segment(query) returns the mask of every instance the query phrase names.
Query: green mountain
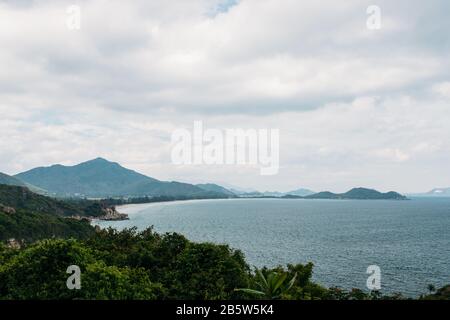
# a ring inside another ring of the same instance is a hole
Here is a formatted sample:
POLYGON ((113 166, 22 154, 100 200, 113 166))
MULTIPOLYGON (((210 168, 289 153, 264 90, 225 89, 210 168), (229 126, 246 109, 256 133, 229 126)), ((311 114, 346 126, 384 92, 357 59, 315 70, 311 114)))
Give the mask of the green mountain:
POLYGON ((338 194, 326 191, 327 192, 321 192, 304 197, 304 198, 309 199, 343 199, 366 200, 383 200, 381 199, 390 200, 408 200, 405 196, 393 191, 385 193, 380 192, 372 189, 362 188, 354 188, 349 191, 345 193, 338 194))
POLYGON ((93 202, 67 203, 36 194, 24 187, 16 186, 11 186, 2 184, 0 187, 0 240, 6 240, 12 238, 20 240, 32 241, 45 238, 56 237, 70 237, 81 238, 94 234, 94 229, 88 221, 84 221, 68 218, 66 216, 81 216, 104 215, 103 211, 99 204, 93 202))
POLYGON ((222 193, 230 197, 236 197, 236 194, 235 194, 231 191, 221 186, 216 184, 209 183, 207 184, 197 184, 196 186, 206 191, 221 193, 222 193))
POLYGON ((99 158, 73 166, 54 165, 50 167, 42 167, 33 169, 14 176, 26 182, 46 190, 50 193, 59 196, 75 196, 97 198, 116 197, 167 196, 177 198, 215 198, 226 197, 226 195, 218 192, 206 191, 196 186, 186 183, 161 181, 141 174, 132 170, 126 169, 117 163, 108 161, 101 158, 99 158))

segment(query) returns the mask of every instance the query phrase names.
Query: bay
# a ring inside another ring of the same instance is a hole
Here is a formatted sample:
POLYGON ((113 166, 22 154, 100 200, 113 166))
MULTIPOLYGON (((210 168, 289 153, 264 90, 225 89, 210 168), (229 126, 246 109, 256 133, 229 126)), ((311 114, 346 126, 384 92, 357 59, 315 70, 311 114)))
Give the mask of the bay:
POLYGON ((314 280, 326 286, 338 286, 344 288, 358 288, 366 290, 367 269, 368 265, 377 265, 381 268, 382 280, 382 291, 386 293, 400 292, 413 297, 427 292, 427 285, 432 284, 439 287, 450 283, 450 198, 437 199, 417 198, 409 201, 367 200, 318 200, 254 199, 202 200, 120 206, 119 212, 130 214, 130 221, 101 221, 96 223, 101 226, 121 229, 135 226, 141 230, 153 225, 157 232, 178 232, 197 242, 207 241, 226 244, 243 251, 250 265, 259 267, 311 262, 315 263, 314 280))

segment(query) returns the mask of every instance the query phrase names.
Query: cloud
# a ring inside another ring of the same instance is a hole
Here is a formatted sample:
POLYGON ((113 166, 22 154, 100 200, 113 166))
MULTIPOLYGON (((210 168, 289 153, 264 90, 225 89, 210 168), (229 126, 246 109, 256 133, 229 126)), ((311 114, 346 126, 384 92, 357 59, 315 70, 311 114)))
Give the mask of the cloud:
POLYGON ((450 183, 439 171, 447 173, 448 147, 449 93, 449 36, 450 22, 445 15, 450 7, 447 1, 378 1, 382 14, 382 29, 374 31, 366 28, 368 1, 319 1, 269 0, 213 1, 202 0, 178 1, 31 1, 0 1, 0 131, 2 138, 0 142, 0 171, 11 173, 50 163, 74 163, 98 156, 108 157, 158 178, 190 181, 211 179, 267 189, 292 189, 303 185, 318 189, 328 187, 342 189, 358 184, 377 187, 421 190, 450 183), (214 127, 281 128, 281 173, 269 179, 257 176, 258 168, 189 167, 176 168, 170 164, 170 133, 177 128, 191 126, 195 119, 214 127), (81 30, 70 30, 66 28, 67 7, 74 4, 81 7, 81 30))
POLYGON ((434 85, 433 85, 432 89, 433 93, 434 93, 444 98, 450 98, 450 82, 441 82, 443 83, 438 83, 434 85))

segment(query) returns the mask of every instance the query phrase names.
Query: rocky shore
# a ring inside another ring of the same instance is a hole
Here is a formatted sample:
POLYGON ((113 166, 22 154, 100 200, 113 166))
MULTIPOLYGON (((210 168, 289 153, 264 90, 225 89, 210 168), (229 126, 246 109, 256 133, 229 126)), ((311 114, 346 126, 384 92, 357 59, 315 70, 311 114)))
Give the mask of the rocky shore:
POLYGON ((97 217, 98 220, 111 221, 116 221, 129 220, 129 218, 127 214, 119 213, 114 206, 109 208, 102 209, 105 214, 103 216, 97 217))
POLYGON ((76 215, 70 216, 71 219, 80 220, 84 220, 91 221, 95 220, 110 221, 118 221, 129 220, 128 214, 124 214, 117 211, 115 207, 105 207, 107 208, 102 208, 102 211, 103 215, 98 216, 94 217, 90 216, 84 216, 76 215))

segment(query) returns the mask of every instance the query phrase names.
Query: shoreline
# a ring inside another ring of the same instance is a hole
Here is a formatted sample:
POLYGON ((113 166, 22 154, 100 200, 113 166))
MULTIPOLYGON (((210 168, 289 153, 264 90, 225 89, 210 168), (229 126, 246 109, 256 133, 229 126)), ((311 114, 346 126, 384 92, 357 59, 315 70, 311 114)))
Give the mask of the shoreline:
MULTIPOLYGON (((323 198, 294 198, 272 197, 238 197, 236 198, 228 198, 206 199, 187 199, 181 200, 161 201, 157 202, 135 203, 116 205, 115 208, 123 213, 130 214, 135 213, 134 208, 143 206, 148 207, 155 205, 167 204, 188 203, 196 202, 219 201, 244 200, 295 200, 318 201, 404 201, 413 200, 408 198, 404 200, 390 199, 362 199, 340 198, 336 199, 330 198, 331 199, 323 198), (123 211, 124 208, 127 211, 123 211)), ((416 197, 412 199, 416 199, 422 199, 422 197, 416 197)))
POLYGON ((236 200, 240 198, 225 198, 223 199, 191 199, 181 200, 165 201, 155 202, 141 203, 129 204, 119 205, 115 206, 116 210, 120 212, 120 213, 127 214, 127 215, 139 213, 140 211, 144 210, 149 207, 160 205, 164 204, 167 205, 182 203, 206 202, 209 201, 219 201, 236 200))
POLYGON ((119 205, 115 206, 116 210, 128 215, 137 213, 149 207, 164 204, 168 205, 182 203, 208 202, 209 201, 220 201, 243 200, 284 200, 293 201, 297 200, 316 201, 381 201, 408 201, 416 199, 416 198, 402 200, 392 199, 354 199, 342 198, 338 199, 314 198, 309 199, 305 198, 293 198, 271 197, 236 197, 238 198, 206 199, 186 199, 182 200, 162 201, 156 202, 138 203, 134 203, 119 205), (143 209, 138 211, 135 209, 142 209, 143 209))

